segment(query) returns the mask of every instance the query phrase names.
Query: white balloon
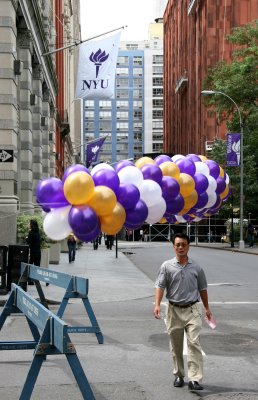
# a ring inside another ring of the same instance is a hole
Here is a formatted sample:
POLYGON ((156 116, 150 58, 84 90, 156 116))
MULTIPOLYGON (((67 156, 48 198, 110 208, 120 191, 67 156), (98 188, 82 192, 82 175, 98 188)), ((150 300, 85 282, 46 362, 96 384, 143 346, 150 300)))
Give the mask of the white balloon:
POLYGON ((206 188, 206 193, 209 195, 215 193, 217 186, 217 182, 215 178, 211 176, 207 176, 208 182, 209 180, 209 185, 207 189, 206 188))
POLYGON ((148 208, 148 215, 146 221, 147 223, 151 224, 159 222, 162 218, 166 210, 166 203, 163 197, 161 197, 159 201, 153 205, 149 207, 148 208))
POLYGON ((171 157, 171 160, 174 162, 178 161, 177 160, 185 158, 186 157, 180 154, 177 155, 175 155, 171 157))
POLYGON ((160 185, 156 182, 152 180, 148 179, 147 179, 145 180, 144 180, 140 188, 140 194, 141 199, 145 202, 148 207, 153 205, 159 201, 162 195, 162 191, 160 185))
POLYGON ((197 222, 201 221, 202 218, 198 217, 195 217, 193 220, 193 222, 197 222))
POLYGON ((205 208, 210 208, 216 203, 217 199, 217 195, 216 193, 212 193, 208 195, 208 201, 206 205, 205 204, 205 208))
POLYGON ((48 213, 47 214, 43 222, 43 227, 44 231, 49 238, 53 240, 59 241, 64 239, 71 233, 72 229, 69 224, 68 219, 68 215, 72 206, 70 204, 69 206, 58 208, 52 210, 48 213))
POLYGON ((110 170, 114 171, 114 168, 110 165, 106 163, 100 163, 93 167, 93 169, 91 171, 91 176, 95 176, 93 175, 100 170, 104 169, 106 170, 110 170))
POLYGON ((225 174, 225 180, 226 184, 229 184, 229 176, 226 172, 225 174))
POLYGON ((195 162, 196 169, 196 173, 200 173, 204 174, 207 178, 210 174, 210 171, 208 165, 201 161, 196 161, 198 162, 195 162))
POLYGON ((127 166, 119 171, 118 174, 119 179, 121 184, 133 184, 138 187, 139 191, 140 190, 144 180, 143 177, 143 175, 140 169, 135 167, 136 166, 127 166))
POLYGON ((180 215, 175 215, 175 217, 178 222, 183 223, 188 222, 180 215))

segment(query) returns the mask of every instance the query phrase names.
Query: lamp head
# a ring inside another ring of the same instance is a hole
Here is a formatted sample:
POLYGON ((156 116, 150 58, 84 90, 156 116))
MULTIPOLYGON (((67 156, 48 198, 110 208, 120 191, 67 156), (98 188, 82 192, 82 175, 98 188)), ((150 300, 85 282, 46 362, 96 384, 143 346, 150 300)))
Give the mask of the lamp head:
POLYGON ((217 92, 212 90, 205 90, 201 91, 201 94, 204 95, 210 95, 217 94, 217 92))

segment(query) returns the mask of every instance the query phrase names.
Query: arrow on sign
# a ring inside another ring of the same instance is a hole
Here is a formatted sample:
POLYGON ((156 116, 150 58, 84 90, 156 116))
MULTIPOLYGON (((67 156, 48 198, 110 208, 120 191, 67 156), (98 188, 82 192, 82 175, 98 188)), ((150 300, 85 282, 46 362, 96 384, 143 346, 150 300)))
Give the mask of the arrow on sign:
POLYGON ((12 162, 13 160, 13 150, 2 150, 4 149, 0 150, 0 162, 12 162))

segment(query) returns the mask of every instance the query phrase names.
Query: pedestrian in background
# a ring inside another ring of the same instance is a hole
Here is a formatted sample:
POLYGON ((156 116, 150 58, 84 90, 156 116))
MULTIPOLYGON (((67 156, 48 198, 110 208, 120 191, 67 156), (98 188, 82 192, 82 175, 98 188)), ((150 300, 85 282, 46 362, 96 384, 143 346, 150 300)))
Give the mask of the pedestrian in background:
POLYGON ((112 246, 113 246, 114 239, 113 235, 106 235, 106 245, 107 249, 108 249, 112 250, 112 246))
POLYGON ((254 227, 252 223, 250 222, 248 225, 248 234, 249 248, 253 248, 254 242, 254 236, 256 232, 254 227))
POLYGON ((72 233, 68 236, 67 240, 68 250, 69 259, 69 263, 73 262, 75 261, 76 249, 76 241, 75 237, 73 233, 72 233))
POLYGON ((207 283, 204 271, 196 262, 188 257, 189 245, 190 241, 189 236, 184 233, 176 233, 172 239, 175 257, 164 262, 160 267, 155 284, 155 299, 154 314, 155 318, 160 318, 160 306, 163 296, 165 290, 169 302, 166 319, 166 324, 170 342, 170 346, 174 367, 173 372, 175 377, 174 382, 174 387, 182 387, 184 383, 185 372, 184 365, 183 352, 184 332, 187 338, 188 354, 187 358, 188 364, 188 375, 189 381, 188 386, 189 390, 202 390, 203 388, 199 383, 203 377, 203 361, 202 350, 200 344, 200 335, 202 324, 201 311, 199 305, 200 298, 205 308, 206 317, 210 320, 212 316, 208 302, 207 283))
POLYGON ((40 266, 41 258, 41 239, 38 224, 36 220, 31 219, 30 221, 29 228, 29 232, 26 241, 29 246, 29 263, 38 266, 40 266))
POLYGON ((99 241, 99 237, 97 237, 97 238, 93 240, 93 249, 96 250, 98 249, 99 241))

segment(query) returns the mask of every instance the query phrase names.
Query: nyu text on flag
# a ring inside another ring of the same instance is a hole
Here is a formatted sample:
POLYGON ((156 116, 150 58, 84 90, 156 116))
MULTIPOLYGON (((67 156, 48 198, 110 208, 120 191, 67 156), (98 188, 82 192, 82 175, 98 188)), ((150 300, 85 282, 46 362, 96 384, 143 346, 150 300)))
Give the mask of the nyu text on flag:
POLYGON ((91 41, 83 43, 80 48, 75 99, 84 98, 89 98, 93 99, 98 98, 111 98, 114 96, 115 86, 115 77, 118 49, 121 32, 99 41, 91 41))
POLYGON ((227 156, 226 165, 229 166, 239 166, 240 164, 240 133, 227 133, 227 156))
POLYGON ((86 149, 86 165, 87 169, 93 162, 96 162, 101 148, 107 136, 105 136, 92 141, 87 144, 86 149))

